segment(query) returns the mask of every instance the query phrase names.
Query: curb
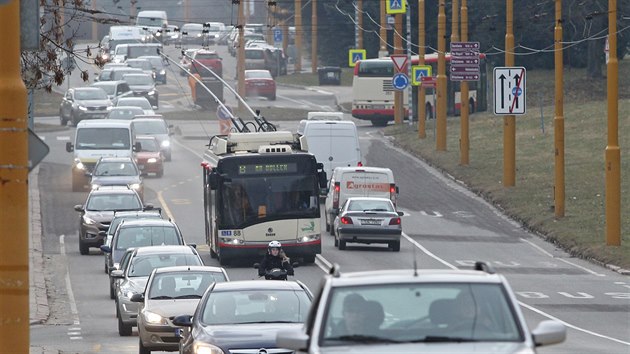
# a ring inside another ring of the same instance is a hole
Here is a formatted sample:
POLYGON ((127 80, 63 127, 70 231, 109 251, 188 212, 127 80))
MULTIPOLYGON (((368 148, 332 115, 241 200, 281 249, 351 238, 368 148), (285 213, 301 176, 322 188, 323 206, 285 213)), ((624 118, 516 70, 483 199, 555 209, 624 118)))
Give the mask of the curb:
POLYGON ((29 317, 30 325, 44 323, 48 318, 50 313, 48 301, 46 284, 44 274, 41 215, 40 204, 40 196, 38 184, 39 167, 36 167, 29 175, 29 214, 30 218, 29 245, 29 284, 30 288, 29 299, 30 316, 29 317))

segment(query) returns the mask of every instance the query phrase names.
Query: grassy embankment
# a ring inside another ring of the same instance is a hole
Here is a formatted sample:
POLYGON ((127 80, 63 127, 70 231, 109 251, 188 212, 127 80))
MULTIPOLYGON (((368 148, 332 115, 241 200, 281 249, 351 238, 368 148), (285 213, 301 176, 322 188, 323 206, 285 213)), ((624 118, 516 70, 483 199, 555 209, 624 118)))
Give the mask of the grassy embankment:
MULTIPOLYGON (((470 120, 470 163, 467 167, 459 164, 460 117, 448 117, 447 152, 435 152, 434 120, 427 123, 426 139, 418 139, 416 130, 406 126, 389 126, 384 133, 394 137, 395 144, 421 157, 434 166, 448 173, 528 227, 540 233, 574 255, 630 269, 630 159, 627 150, 630 146, 630 84, 620 79, 619 122, 619 141, 622 159, 621 223, 622 247, 605 246, 605 172, 604 153, 607 142, 606 80, 587 79, 584 70, 572 69, 565 72, 565 157, 566 213, 564 218, 554 218, 554 201, 554 74, 552 70, 528 70, 527 87, 527 114, 516 118, 517 135, 516 148, 516 187, 506 188, 502 187, 503 169, 503 118, 492 114, 492 101, 488 107, 490 112, 475 113, 470 120)), ((619 78, 630 77, 630 60, 620 61, 619 78)))

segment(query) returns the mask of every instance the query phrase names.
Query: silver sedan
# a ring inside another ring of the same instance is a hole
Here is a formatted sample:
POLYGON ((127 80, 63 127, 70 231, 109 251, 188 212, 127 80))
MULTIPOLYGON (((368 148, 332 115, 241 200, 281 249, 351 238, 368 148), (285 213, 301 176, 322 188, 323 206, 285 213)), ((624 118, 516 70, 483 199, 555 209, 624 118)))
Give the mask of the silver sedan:
POLYGON ((355 197, 346 200, 335 219, 333 226, 335 230, 335 246, 344 251, 347 242, 352 242, 369 244, 374 243, 385 243, 396 252, 400 250, 400 239, 402 231, 401 220, 402 212, 397 212, 391 200, 384 198, 355 197))

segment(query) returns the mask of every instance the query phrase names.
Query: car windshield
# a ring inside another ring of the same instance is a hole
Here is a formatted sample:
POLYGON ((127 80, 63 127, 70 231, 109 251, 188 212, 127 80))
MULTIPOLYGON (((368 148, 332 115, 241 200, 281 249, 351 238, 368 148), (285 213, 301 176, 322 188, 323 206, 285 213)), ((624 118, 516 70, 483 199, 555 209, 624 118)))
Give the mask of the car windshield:
POLYGON ((146 218, 161 219, 161 215, 159 213, 149 212, 141 212, 133 215, 119 216, 121 217, 116 216, 112 221, 108 230, 108 234, 112 235, 118 226, 123 220, 127 220, 140 219, 146 218))
POLYGON ((149 86, 154 84, 153 79, 151 76, 147 75, 140 75, 134 74, 132 75, 124 75, 123 78, 129 85, 140 85, 149 86))
POLYGON ((104 194, 92 195, 89 199, 87 203, 86 209, 90 211, 109 211, 138 210, 142 210, 142 205, 138 197, 135 193, 125 193, 123 194, 104 194))
POLYGON ((349 342, 456 342, 477 341, 510 342, 523 340, 522 331, 516 321, 514 311, 501 284, 424 283, 422 284, 398 284, 342 287, 333 289, 332 296, 327 308, 324 332, 320 342, 320 346, 334 346, 345 345, 349 342))
POLYGON ((350 211, 376 211, 395 212, 393 206, 390 201, 384 200, 350 200, 347 210, 350 211))
POLYGON ((246 50, 245 53, 245 58, 248 59, 260 59, 260 60, 264 59, 264 54, 262 50, 246 50))
POLYGON ((97 87, 105 91, 107 95, 114 95, 116 86, 115 84, 103 84, 101 85, 97 84, 92 86, 97 87))
POLYGON ((195 57, 193 57, 197 60, 208 59, 217 59, 220 57, 215 53, 197 53, 195 57))
POLYGON ((138 107, 144 110, 152 110, 152 107, 148 100, 144 98, 126 98, 122 99, 118 99, 118 105, 121 106, 133 106, 138 107))
POLYGON ((130 128, 107 128, 103 127, 87 128, 83 128, 77 129, 77 133, 75 149, 80 150, 99 150, 103 149, 122 150, 130 150, 130 128))
POLYGON ((110 77, 112 81, 115 81, 122 80, 125 75, 132 73, 141 73, 143 72, 139 69, 135 68, 126 68, 122 69, 118 69, 118 70, 114 69, 110 77))
POLYGON ((153 300, 157 300, 201 298, 204 293, 211 284, 217 282, 223 282, 228 281, 222 272, 196 271, 186 271, 184 272, 171 272, 159 273, 154 276, 151 283, 151 287, 148 289, 147 298, 153 300))
POLYGON ((87 90, 75 90, 74 94, 74 98, 77 100, 104 100, 108 99, 107 94, 104 90, 100 89, 91 89, 87 90))
POLYGON ((272 78, 271 74, 267 71, 246 71, 245 74, 245 78, 248 79, 272 79, 272 78))
POLYGON ((204 307, 201 320, 205 325, 215 325, 261 323, 301 323, 305 321, 310 305, 310 301, 305 291, 263 289, 263 290, 218 291, 210 294, 204 307))
POLYGON ((154 139, 137 139, 137 140, 141 145, 141 151, 152 152, 159 152, 160 148, 156 140, 154 139))
POLYGON ((131 162, 102 162, 97 164, 93 176, 135 176, 139 174, 138 170, 137 170, 135 165, 131 162))
POLYGON ((122 108, 114 107, 109 113, 107 118, 110 119, 118 119, 129 120, 133 119, 136 115, 142 115, 145 113, 144 112, 141 108, 137 107, 127 108, 122 108))
POLYGON ((176 254, 170 253, 161 253, 159 254, 143 255, 135 257, 132 259, 128 274, 129 277, 144 277, 149 276, 152 270, 156 268, 175 266, 184 266, 188 265, 195 266, 200 266, 202 265, 198 257, 190 253, 183 254, 181 253, 176 254))
POLYGON ((160 245, 179 245, 183 244, 174 226, 139 226, 127 227, 123 226, 118 232, 116 239, 115 249, 120 250, 124 250, 133 247, 138 247, 160 245))
POLYGON ((150 62, 146 60, 128 60, 127 63, 128 66, 134 68, 138 68, 144 70, 152 70, 152 66, 150 62))
POLYGON ((162 58, 160 57, 154 56, 150 56, 152 57, 142 57, 138 59, 143 59, 148 60, 151 64, 153 68, 158 69, 163 68, 164 64, 162 58))
POLYGON ((134 125, 137 135, 145 135, 164 134, 168 133, 166 125, 161 121, 134 121, 134 125))

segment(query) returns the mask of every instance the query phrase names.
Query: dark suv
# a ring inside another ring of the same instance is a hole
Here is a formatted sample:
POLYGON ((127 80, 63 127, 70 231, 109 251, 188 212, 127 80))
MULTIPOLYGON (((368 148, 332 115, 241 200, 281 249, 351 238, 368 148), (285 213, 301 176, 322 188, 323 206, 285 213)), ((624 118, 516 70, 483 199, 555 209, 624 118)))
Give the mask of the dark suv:
POLYGON ((126 211, 149 210, 153 209, 152 205, 143 205, 139 195, 133 190, 125 186, 103 186, 94 189, 90 192, 84 205, 75 205, 74 210, 80 213, 79 228, 79 249, 81 255, 88 255, 90 247, 100 247, 104 242, 107 231, 116 211, 126 211))

